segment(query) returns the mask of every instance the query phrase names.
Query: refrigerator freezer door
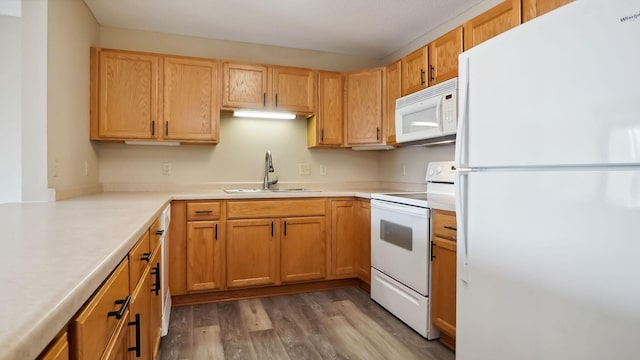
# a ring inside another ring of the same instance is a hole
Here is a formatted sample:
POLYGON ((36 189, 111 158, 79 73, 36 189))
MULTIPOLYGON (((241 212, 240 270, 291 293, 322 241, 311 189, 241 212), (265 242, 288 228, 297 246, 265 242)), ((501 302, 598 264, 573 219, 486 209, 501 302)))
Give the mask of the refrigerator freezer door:
POLYGON ((467 139, 457 153, 464 155, 457 165, 461 167, 482 167, 640 163, 640 109, 637 104, 640 97, 640 19, 634 19, 640 10, 637 0, 581 0, 572 3, 500 35, 460 55, 460 90, 458 139, 467 139))
POLYGON ((636 359, 640 353, 640 285, 640 167, 633 170, 512 171, 488 171, 463 174, 466 198, 460 219, 466 229, 466 238, 461 240, 459 232, 458 273, 467 259, 469 272, 467 282, 458 279, 457 294, 457 360, 516 359, 520 360, 563 359, 597 360, 604 359, 636 359), (468 259, 460 247, 468 245, 468 259))

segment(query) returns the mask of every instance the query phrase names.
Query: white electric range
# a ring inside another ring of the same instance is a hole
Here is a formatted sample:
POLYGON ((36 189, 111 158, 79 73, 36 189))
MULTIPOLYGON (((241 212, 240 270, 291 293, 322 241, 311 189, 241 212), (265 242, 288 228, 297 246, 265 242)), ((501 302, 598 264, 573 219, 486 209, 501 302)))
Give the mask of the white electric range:
POLYGON ((430 279, 431 209, 455 210, 454 189, 455 168, 452 162, 432 162, 428 164, 426 177, 427 187, 426 192, 405 192, 372 194, 371 207, 371 298, 403 321, 421 335, 429 340, 439 338, 439 331, 432 326, 430 318, 430 279))

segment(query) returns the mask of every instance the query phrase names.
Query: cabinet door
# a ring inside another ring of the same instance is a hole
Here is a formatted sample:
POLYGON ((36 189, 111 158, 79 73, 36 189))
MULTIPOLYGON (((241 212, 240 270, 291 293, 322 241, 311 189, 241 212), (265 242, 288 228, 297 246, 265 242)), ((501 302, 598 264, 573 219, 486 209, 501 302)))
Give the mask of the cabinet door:
POLYGON ((464 49, 467 50, 491 38, 520 24, 521 15, 521 9, 520 0, 507 0, 467 22, 463 25, 464 31, 464 49))
POLYGON ((218 221, 193 221, 187 223, 187 289, 189 291, 222 289, 223 271, 222 259, 223 241, 222 224, 218 221))
POLYGON ((382 142, 382 82, 383 68, 377 68, 368 70, 350 73, 346 75, 345 96, 345 105, 347 141, 347 145, 374 144, 382 142))
POLYGON ((38 358, 40 360, 69 360, 69 346, 67 333, 66 332, 61 336, 46 349, 38 358))
POLYGON ((150 265, 145 272, 142 279, 136 288, 129 306, 129 348, 138 348, 139 356, 137 355, 137 351, 133 350, 128 353, 131 360, 138 359, 150 359, 151 355, 150 346, 151 346, 150 335, 150 298, 152 285, 150 274, 150 265))
POLYGON ((153 358, 155 358, 160 343, 162 320, 162 295, 161 286, 162 282, 161 261, 162 256, 161 251, 161 247, 157 245, 151 263, 151 270, 149 274, 151 279, 150 312, 149 316, 150 340, 150 350, 153 358))
POLYGON ((343 106, 343 77, 341 73, 321 71, 318 74, 318 87, 319 91, 317 111, 315 116, 309 120, 312 124, 307 129, 313 132, 308 135, 308 144, 310 147, 317 146, 342 146, 344 135, 343 106))
POLYGON ((223 101, 222 106, 228 108, 264 109, 267 105, 268 77, 268 69, 266 66, 247 64, 243 64, 226 62, 223 66, 223 101))
POLYGON ((99 87, 98 134, 99 138, 128 139, 149 139, 156 138, 156 126, 158 126, 158 69, 159 57, 152 55, 117 51, 101 50, 99 56, 99 87))
POLYGON ((456 242, 445 238, 434 237, 433 241, 432 272, 432 322, 436 326, 443 332, 451 337, 455 337, 456 331, 456 242))
POLYGON ((358 254, 358 277, 367 284, 370 284, 371 272, 371 227, 370 202, 367 200, 358 200, 357 215, 357 220, 356 224, 359 243, 358 254))
POLYGON ((109 344, 107 348, 101 358, 103 360, 121 360, 129 358, 129 329, 128 331, 129 325, 129 311, 127 311, 124 316, 119 323, 116 330, 112 336, 109 344))
POLYGON ((277 257, 277 240, 279 236, 279 220, 264 219, 256 220, 227 220, 226 267, 227 287, 229 288, 276 284, 278 278, 277 273, 279 259, 277 257))
POLYGON ((336 200, 331 202, 332 229, 331 240, 331 274, 338 277, 351 277, 356 276, 358 264, 357 253, 359 246, 357 226, 353 225, 357 223, 358 200, 336 200))
POLYGON ((164 57, 164 100, 163 113, 164 121, 162 132, 164 139, 175 140, 217 142, 218 138, 219 111, 218 98, 218 62, 214 60, 205 60, 174 57, 164 57))
POLYGON ((325 274, 325 217, 307 217, 305 218, 286 218, 281 220, 281 242, 280 246, 281 272, 281 282, 287 282, 320 279, 324 278, 325 274))
POLYGON ((399 60, 385 68, 386 83, 385 92, 385 101, 386 105, 384 121, 386 129, 386 144, 396 144, 395 118, 396 100, 402 96, 401 69, 401 61, 399 60))
POLYGON ((286 111, 308 113, 313 113, 315 109, 316 89, 314 72, 308 69, 281 67, 275 67, 272 69, 273 89, 272 93, 273 97, 273 108, 280 111, 286 111))
POLYGON ((429 44, 429 86, 451 79, 458 76, 458 56, 463 50, 463 32, 462 25, 429 44))
POLYGON ((404 96, 425 88, 427 87, 427 81, 426 72, 428 64, 428 47, 425 46, 407 55, 401 59, 402 75, 402 95, 404 96))
POLYGON ((522 21, 523 23, 537 17, 549 12, 573 1, 574 0, 522 0, 522 21))

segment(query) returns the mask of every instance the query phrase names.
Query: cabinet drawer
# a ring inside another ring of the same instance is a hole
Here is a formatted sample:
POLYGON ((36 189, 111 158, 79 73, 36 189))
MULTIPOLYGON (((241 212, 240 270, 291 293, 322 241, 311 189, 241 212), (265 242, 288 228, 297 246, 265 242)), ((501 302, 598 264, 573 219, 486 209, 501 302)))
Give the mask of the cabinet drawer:
POLYGON ((129 302, 129 263, 126 257, 89 301, 70 325, 72 332, 73 341, 72 358, 86 360, 99 359, 115 329, 120 319, 118 319, 116 313, 125 308, 129 302))
POLYGON ((149 249, 151 250, 155 249, 158 245, 162 234, 157 232, 160 231, 160 222, 158 217, 152 224, 150 227, 149 232, 150 242, 149 249))
POLYGON ((60 337, 50 344, 48 348, 38 357, 38 360, 69 360, 69 350, 67 333, 65 331, 60 337))
POLYGON ((290 217, 297 216, 302 216, 325 215, 325 200, 321 199, 312 199, 308 200, 271 200, 249 201, 229 201, 227 204, 227 219, 248 218, 290 217))
POLYGON ((457 232, 456 217, 455 212, 446 211, 440 210, 435 210, 433 216, 433 232, 434 236, 438 236, 447 239, 456 240, 457 236, 457 232))
POLYGON ((129 253, 129 287, 130 292, 133 292, 145 269, 151 259, 152 254, 150 250, 150 243, 149 234, 147 231, 129 253))
POLYGON ((206 220, 214 220, 219 219, 220 215, 221 206, 220 202, 191 202, 187 204, 187 220, 191 221, 206 220))

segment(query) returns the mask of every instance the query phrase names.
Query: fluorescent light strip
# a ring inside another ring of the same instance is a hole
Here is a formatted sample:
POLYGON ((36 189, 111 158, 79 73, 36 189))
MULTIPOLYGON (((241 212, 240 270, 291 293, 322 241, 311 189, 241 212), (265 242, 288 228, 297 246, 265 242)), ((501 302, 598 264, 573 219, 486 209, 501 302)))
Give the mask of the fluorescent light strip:
POLYGON ((296 115, 292 113, 280 112, 272 112, 249 110, 235 110, 233 115, 236 117, 257 118, 276 119, 295 119, 296 115))
POLYGON ((132 141, 128 140, 123 142, 128 145, 133 145, 154 146, 179 146, 182 144, 179 142, 169 142, 165 141, 161 142, 155 141, 132 141))

